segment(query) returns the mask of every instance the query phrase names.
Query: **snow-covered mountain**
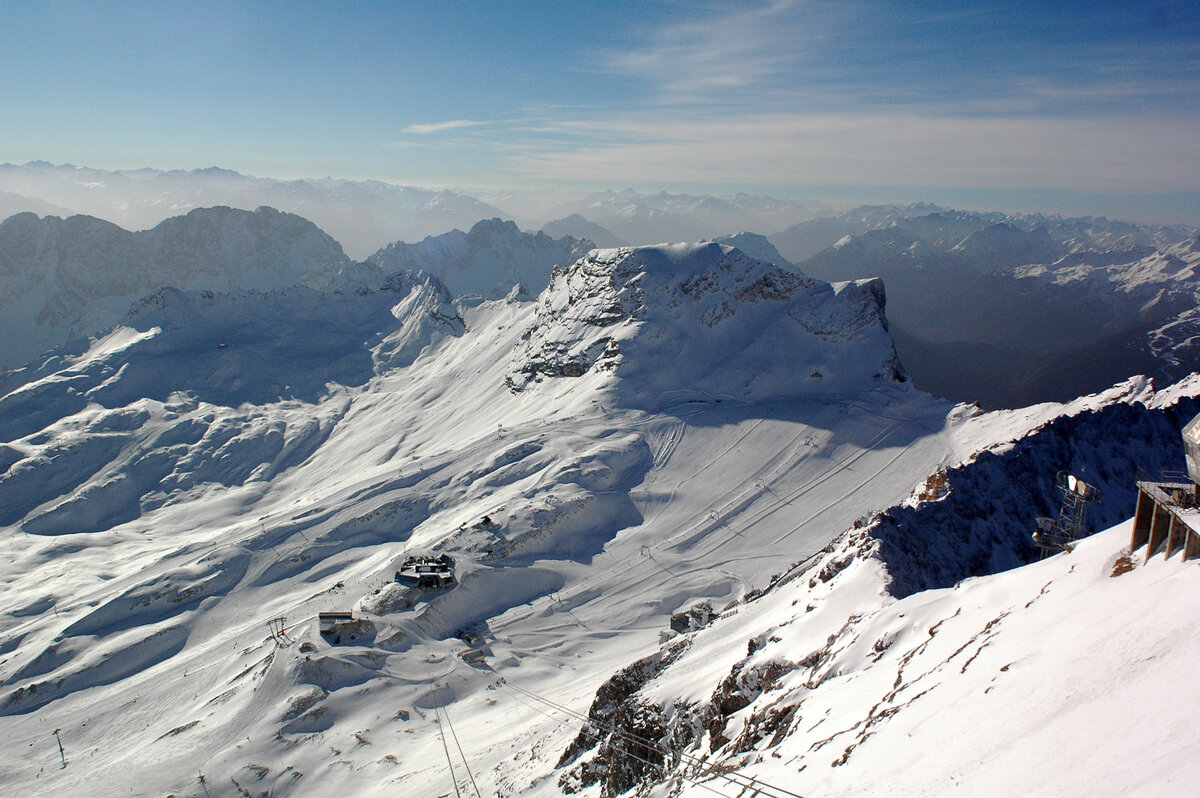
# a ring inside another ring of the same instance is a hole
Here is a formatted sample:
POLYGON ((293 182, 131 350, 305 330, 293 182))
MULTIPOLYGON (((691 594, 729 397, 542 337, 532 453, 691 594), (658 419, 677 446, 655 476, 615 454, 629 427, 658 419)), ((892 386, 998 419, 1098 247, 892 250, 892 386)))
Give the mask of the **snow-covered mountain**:
MULTIPOLYGON (((447 190, 432 190, 380 182, 333 179, 280 180, 250 176, 215 167, 187 171, 143 169, 117 171, 35 162, 23 165, 0 164, 0 191, 14 192, 71 212, 99 217, 129 229, 147 229, 166 219, 199 208, 221 205, 247 210, 268 206, 308 218, 338 240, 354 258, 361 258, 395 240, 416 240, 456 228, 467 229, 478 220, 504 214, 498 208, 467 195, 447 190)), ((12 209, 40 213, 65 213, 34 206, 12 209)))
MULTIPOLYGON (((739 742, 718 754, 726 776, 754 773, 799 793, 798 763, 767 756, 777 730, 788 757, 817 741, 804 735, 830 705, 827 733, 839 754, 852 741, 837 734, 879 699, 852 677, 865 649, 893 631, 872 680, 919 657, 920 632, 955 609, 914 593, 910 610, 886 596, 882 525, 938 472, 950 473, 951 495, 972 482, 954 467, 1002 456, 1004 446, 1055 419, 1121 405, 1149 414, 1200 392, 1193 382, 1156 396, 1143 381, 1070 405, 986 414, 921 393, 899 374, 877 281, 826 284, 715 243, 594 251, 557 272, 536 302, 510 297, 455 306, 436 277, 353 268, 323 285, 219 294, 170 290, 153 295, 105 338, 3 376, 0 420, 0 729, 11 744, 0 757, 0 788, 11 794, 445 794, 560 795, 565 786, 596 797, 606 788, 579 769, 596 754, 573 742, 598 689, 634 660, 688 659, 644 697, 683 719, 742 661, 714 736, 739 742), (786 687, 832 661, 819 709, 771 715, 751 692, 769 681, 786 687), (453 557, 453 589, 415 594, 393 579, 407 553, 453 557), (660 649, 671 614, 705 601, 729 610, 709 629, 660 649), (340 634, 319 634, 317 612, 353 610, 357 620, 340 634), (758 667, 778 655, 800 668, 758 667), (685 682, 696 704, 675 704, 685 682)), ((939 642, 968 640, 985 613, 1023 601, 1038 573, 988 591, 939 642)), ((1161 599, 1186 607, 1192 593, 1154 588, 1145 568, 1095 606, 1161 599)), ((1138 425, 1123 417, 1089 426, 1071 445, 1107 454, 1138 425)), ((1085 732, 1087 746, 1100 753, 1097 783, 1120 768, 1127 739, 1085 732)), ((1187 734, 1156 738, 1156 756, 1181 765, 1187 734)), ((986 690, 1002 662, 946 689, 946 695, 986 690)), ((1036 622, 985 653, 1000 658, 1036 637, 1036 622)), ((1122 617, 1095 611, 1087 634, 1110 639, 1122 617)), ((975 726, 977 746, 1002 751, 1011 737, 975 726)), ((907 722, 889 742, 892 762, 925 755, 903 747, 907 722)), ((1166 651, 1136 638, 1121 650, 1132 661, 1166 651)), ((1090 596, 1098 567, 1062 577, 1090 596)), ((840 770, 812 765, 803 773, 836 784, 840 770)), ((1013 460, 1057 468, 1058 458, 1015 454, 1013 460)), ((957 759, 946 756, 935 771, 965 777, 957 759)), ((914 773, 892 784, 917 792, 925 783, 914 773)), ((1046 690, 1048 714, 1072 704, 1046 690)), ((651 773, 649 795, 673 789, 651 773)), ((1047 617, 1063 626, 1064 605, 1047 617)))
POLYGON ((456 229, 441 235, 428 237, 416 244, 396 242, 376 252, 367 261, 387 273, 403 270, 420 269, 436 276, 457 296, 475 295, 491 299, 503 297, 517 284, 536 294, 547 285, 553 268, 571 264, 595 246, 591 241, 564 236, 555 240, 543 232, 527 233, 520 231, 514 222, 495 218, 478 222, 466 233, 456 229))
POLYGON ((598 247, 609 248, 623 246, 630 244, 599 225, 589 221, 578 213, 574 213, 566 217, 548 222, 542 226, 541 231, 554 238, 569 236, 594 242, 598 247))
POLYGON ((721 236, 711 239, 718 244, 735 247, 752 258, 788 268, 795 268, 779 252, 768 238, 762 235, 750 232, 742 232, 721 236))
POLYGON ((749 257, 733 248, 707 244, 593 251, 569 270, 557 271, 539 301, 534 326, 523 336, 526 343, 505 380, 514 391, 523 391, 547 378, 576 377, 591 373, 616 373, 622 377, 614 387, 614 400, 622 407, 656 409, 675 396, 757 403, 820 396, 825 402, 879 384, 904 380, 885 324, 882 286, 876 281, 830 285, 749 257), (781 368, 780 352, 790 353, 790 362, 781 368))
MULTIPOLYGON (((811 219, 800 221, 778 232, 769 234, 774 245, 792 262, 799 263, 834 245, 847 236, 853 236, 888 226, 900 219, 910 219, 944 212, 942 208, 926 203, 903 205, 862 206, 834 215, 821 214, 811 219)), ((953 243, 978 227, 971 224, 953 243)))
POLYGON ((0 366, 13 367, 73 338, 101 333, 121 319, 135 301, 163 286, 212 291, 281 288, 305 279, 324 279, 351 264, 338 243, 305 219, 264 207, 252 212, 219 207, 196 210, 164 221, 151 230, 133 233, 92 216, 38 217, 33 213, 17 214, 0 223, 0 322, 5 332, 0 352, 0 366))
POLYGON ((825 207, 809 201, 779 199, 742 194, 724 197, 668 193, 644 194, 628 189, 620 192, 607 191, 595 193, 579 201, 564 204, 550 211, 553 217, 577 215, 604 228, 625 241, 636 244, 702 240, 746 230, 767 231, 780 230, 801 220, 810 219, 825 207))
POLYGON ((1148 228, 1102 219, 1062 219, 1032 214, 1006 217, 941 210, 910 218, 902 211, 872 219, 873 229, 843 238, 798 265, 804 272, 832 281, 878 275, 887 285, 893 327, 901 357, 919 386, 949 398, 979 402, 988 407, 1013 407, 1047 399, 1060 401, 1096 390, 1138 372, 1169 382, 1200 366, 1192 340, 1200 287, 1194 267, 1198 260, 1194 231, 1175 228, 1148 228))

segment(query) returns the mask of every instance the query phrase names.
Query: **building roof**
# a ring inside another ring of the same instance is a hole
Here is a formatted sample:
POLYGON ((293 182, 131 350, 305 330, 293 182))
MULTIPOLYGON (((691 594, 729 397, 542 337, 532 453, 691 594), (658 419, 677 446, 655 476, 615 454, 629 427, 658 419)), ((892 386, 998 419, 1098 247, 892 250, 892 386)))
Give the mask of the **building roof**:
POLYGON ((1182 482, 1146 482, 1138 481, 1137 486, 1158 504, 1166 508, 1181 522, 1200 535, 1200 508, 1195 507, 1196 484, 1182 482), (1177 500, 1178 495, 1185 497, 1183 501, 1177 500))

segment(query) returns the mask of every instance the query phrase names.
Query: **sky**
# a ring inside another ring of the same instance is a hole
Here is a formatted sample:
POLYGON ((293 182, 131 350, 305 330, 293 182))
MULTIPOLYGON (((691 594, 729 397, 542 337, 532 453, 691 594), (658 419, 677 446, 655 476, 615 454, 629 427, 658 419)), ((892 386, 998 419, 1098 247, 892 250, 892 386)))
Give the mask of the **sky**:
POLYGON ((0 2, 0 162, 43 160, 105 168, 197 168, 214 165, 266 177, 337 177, 450 187, 667 190, 891 200, 964 198, 980 208, 1039 202, 1104 210, 1104 203, 1200 223, 1200 16, 1191 2, 886 2, 846 0, 571 2, 252 2, 0 2))

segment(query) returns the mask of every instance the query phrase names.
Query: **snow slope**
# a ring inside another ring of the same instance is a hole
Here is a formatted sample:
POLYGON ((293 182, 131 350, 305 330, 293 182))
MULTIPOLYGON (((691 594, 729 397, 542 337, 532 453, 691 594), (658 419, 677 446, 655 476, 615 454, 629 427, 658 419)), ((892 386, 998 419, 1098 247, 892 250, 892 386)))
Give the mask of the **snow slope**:
MULTIPOLYGON (((1084 541, 1073 551, 1016 570, 894 600, 878 593, 881 576, 877 560, 857 559, 827 582, 816 564, 759 601, 674 644, 673 660, 639 690, 642 701, 671 708, 659 729, 691 746, 672 763, 669 779, 645 795, 739 795, 752 778, 761 781, 764 795, 933 795, 954 791, 969 795, 1178 795, 1187 793, 1197 776, 1195 732, 1189 714, 1200 696, 1188 674, 1197 654, 1197 620, 1194 612, 1163 612, 1164 607, 1192 607, 1200 596, 1195 564, 1128 556, 1129 524, 1124 523, 1084 541)), ((617 760, 626 772, 643 763, 617 760)), ((579 764, 567 781, 587 773, 579 764)))
MULTIPOLYGON (((819 554, 772 578, 769 586, 728 607, 710 627, 675 638, 617 673, 599 688, 586 716, 558 710, 557 718, 580 732, 558 763, 560 788, 609 796, 632 790, 649 795, 737 794, 756 777, 765 795, 934 794, 953 787, 978 795, 1177 794, 1194 774, 1195 735, 1189 731, 1189 701, 1146 700, 1179 679, 1193 656, 1194 612, 1162 613, 1163 606, 1187 607, 1197 593, 1195 564, 1154 558, 1140 570, 1147 553, 1128 551, 1129 523, 1084 540, 1074 551, 1016 569, 996 557, 973 579, 963 572, 989 547, 998 554, 1026 537, 1041 502, 1027 493, 1065 447, 1076 456, 1072 466, 1122 477, 1128 494, 1140 467, 1183 465, 1178 430, 1197 411, 1194 380, 1156 394, 1135 383, 1069 407, 1035 432, 951 470, 938 497, 923 488, 903 504, 850 529, 819 554), (1152 774, 1122 766, 1130 760, 1155 762, 1152 774), (1151 430, 1172 435, 1171 446, 1146 434, 1151 430), (958 538, 944 534, 953 525, 970 532, 958 538), (1036 473, 1013 477, 1019 467, 1036 473)), ((1134 500, 1105 484, 1103 514, 1122 518, 1132 512, 1134 500)), ((1013 424, 1014 413, 975 417, 982 426, 1013 424)))
MULTIPOLYGON (((0 757, 0 788, 10 793, 364 795, 448 795, 478 782, 480 795, 560 795, 558 760, 575 734, 541 698, 584 713, 599 686, 629 661, 655 651, 670 614, 705 599, 719 607, 759 592, 789 564, 822 554, 844 531, 907 499, 926 477, 1072 409, 1048 405, 1019 414, 979 415, 921 393, 899 378, 876 284, 829 286, 714 244, 597 251, 558 272, 537 303, 510 296, 456 309, 437 280, 414 273, 266 293, 162 292, 104 339, 4 378, 0 410, 0 730, 13 743, 0 757), (394 586, 393 574, 407 551, 453 556, 458 584, 450 591, 412 596, 394 586), (338 644, 316 632, 317 612, 351 609, 364 621, 338 644), (484 654, 480 667, 457 658, 467 639, 484 654)), ((830 580, 828 623, 860 601, 860 587, 836 593, 830 580)), ((741 632, 719 640, 720 658, 747 650, 741 632)), ((1092 402, 1143 401, 1146 390, 1125 390, 1092 402)), ((771 621, 747 603, 736 617, 760 626, 771 621)), ((877 567, 868 590, 882 595, 877 567)))

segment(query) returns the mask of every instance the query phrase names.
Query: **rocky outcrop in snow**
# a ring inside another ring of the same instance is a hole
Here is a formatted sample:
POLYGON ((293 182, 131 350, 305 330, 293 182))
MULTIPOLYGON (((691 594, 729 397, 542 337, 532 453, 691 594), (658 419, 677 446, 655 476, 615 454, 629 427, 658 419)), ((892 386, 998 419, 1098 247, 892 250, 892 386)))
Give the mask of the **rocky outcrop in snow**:
POLYGON ((1200 400, 1184 396, 1165 406, 1136 402, 1116 402, 1100 408, 1058 417, 1008 446, 982 452, 969 463, 946 471, 948 493, 933 501, 923 501, 887 510, 869 528, 890 577, 889 591, 898 598, 932 588, 948 587, 963 579, 1000 572, 1034 561, 1040 554, 1031 539, 1035 517, 1056 517, 1063 500, 1053 481, 1059 470, 1076 475, 1098 489, 1103 502, 1089 509, 1087 534, 1113 526, 1134 514, 1137 496, 1136 481, 1141 478, 1157 479, 1164 472, 1183 473, 1184 467, 1180 429, 1200 411, 1200 400))
POLYGON ((887 331, 882 284, 873 280, 833 286, 749 257, 735 248, 711 244, 597 250, 567 269, 556 271, 539 302, 535 325, 525 333, 526 345, 509 372, 508 385, 519 392, 547 378, 616 373, 620 401, 632 407, 655 407, 685 395, 756 401, 778 396, 829 395, 903 377, 887 331))

